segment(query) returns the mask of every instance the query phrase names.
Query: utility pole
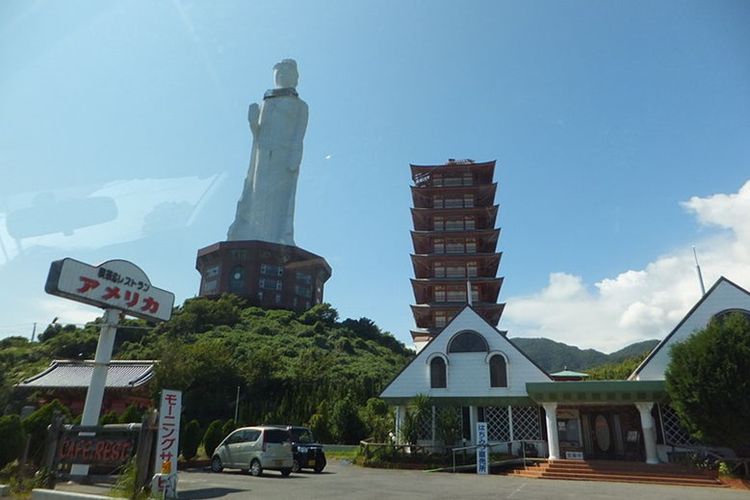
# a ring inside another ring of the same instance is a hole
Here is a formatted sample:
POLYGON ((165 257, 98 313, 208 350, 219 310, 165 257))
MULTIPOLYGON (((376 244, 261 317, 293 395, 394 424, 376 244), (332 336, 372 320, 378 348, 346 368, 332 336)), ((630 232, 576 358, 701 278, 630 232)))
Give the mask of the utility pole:
POLYGON ((35 321, 33 324, 33 328, 31 338, 31 342, 33 343, 35 339, 35 336, 37 324, 35 321))
POLYGON ((240 395, 240 387, 238 384, 237 388, 236 397, 235 410, 235 414, 234 419, 235 425, 238 421, 239 399, 240 395))

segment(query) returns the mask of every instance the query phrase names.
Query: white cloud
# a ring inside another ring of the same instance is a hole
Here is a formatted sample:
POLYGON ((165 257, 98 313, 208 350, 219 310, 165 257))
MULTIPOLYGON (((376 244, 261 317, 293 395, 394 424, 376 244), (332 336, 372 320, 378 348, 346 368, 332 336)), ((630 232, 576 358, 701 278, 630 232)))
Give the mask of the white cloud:
MULTIPOLYGON (((565 273, 552 273, 547 287, 536 293, 526 296, 508 298, 501 328, 509 330, 509 336, 536 337, 540 336, 585 348, 590 347, 610 352, 636 341, 664 337, 688 311, 700 297, 691 247, 658 257, 642 270, 630 270, 587 286, 580 277, 565 273)), ((694 197, 681 204, 687 211, 694 214, 699 224, 727 229, 717 236, 712 236, 696 242, 706 285, 710 286, 722 275, 744 287, 750 286, 750 180, 735 194, 718 194, 704 198, 694 197)))

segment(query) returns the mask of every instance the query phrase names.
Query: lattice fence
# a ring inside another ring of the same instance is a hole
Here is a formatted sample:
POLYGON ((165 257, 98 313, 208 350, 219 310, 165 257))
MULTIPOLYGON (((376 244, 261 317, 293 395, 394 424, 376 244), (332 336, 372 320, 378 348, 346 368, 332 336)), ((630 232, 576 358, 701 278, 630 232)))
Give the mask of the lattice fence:
POLYGON ((510 432, 508 407, 504 406, 505 407, 485 407, 485 421, 487 422, 488 436, 489 441, 510 441, 510 432))
POLYGON ((425 413, 421 415, 419 422, 418 439, 423 440, 433 440, 433 418, 432 407, 428 407, 425 412, 425 413))
POLYGON ((539 407, 535 406, 512 406, 513 440, 537 440, 541 439, 540 419, 539 407))
POLYGON ((659 412, 665 444, 677 446, 694 445, 696 444, 685 429, 680 425, 679 418, 675 412, 670 406, 659 404, 658 406, 659 412))

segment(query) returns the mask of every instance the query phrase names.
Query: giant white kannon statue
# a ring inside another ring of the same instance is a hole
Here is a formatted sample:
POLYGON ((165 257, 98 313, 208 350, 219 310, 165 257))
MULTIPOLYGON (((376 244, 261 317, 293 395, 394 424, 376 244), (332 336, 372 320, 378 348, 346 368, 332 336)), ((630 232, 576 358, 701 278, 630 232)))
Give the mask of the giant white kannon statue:
POLYGON ((297 94, 298 73, 296 62, 292 59, 285 59, 274 66, 275 88, 266 92, 260 105, 254 103, 249 106, 248 116, 253 142, 250 164, 242 194, 237 206, 235 219, 228 231, 228 240, 258 240, 295 246, 293 225, 297 179, 303 151, 303 141, 308 119, 308 106, 297 94))

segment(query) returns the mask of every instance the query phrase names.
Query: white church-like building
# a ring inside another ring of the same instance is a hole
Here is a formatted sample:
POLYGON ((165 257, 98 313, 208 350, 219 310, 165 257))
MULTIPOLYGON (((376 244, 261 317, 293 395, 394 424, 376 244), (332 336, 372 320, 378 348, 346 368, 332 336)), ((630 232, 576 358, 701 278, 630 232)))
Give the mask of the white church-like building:
POLYGON ((592 459, 637 460, 652 464, 669 461, 669 453, 685 449, 693 444, 670 407, 664 380, 671 346, 684 340, 715 318, 737 311, 750 315, 750 293, 722 276, 626 380, 600 381, 556 381, 468 304, 456 314, 448 324, 425 344, 415 357, 382 392, 381 397, 396 409, 396 435, 400 436, 407 408, 417 395, 428 395, 432 410, 419 427, 419 445, 440 446, 438 424, 442 412, 456 412, 465 445, 477 444, 476 422, 486 422, 489 441, 498 450, 530 454, 551 459, 592 459))

